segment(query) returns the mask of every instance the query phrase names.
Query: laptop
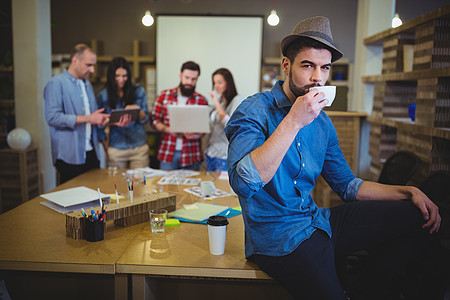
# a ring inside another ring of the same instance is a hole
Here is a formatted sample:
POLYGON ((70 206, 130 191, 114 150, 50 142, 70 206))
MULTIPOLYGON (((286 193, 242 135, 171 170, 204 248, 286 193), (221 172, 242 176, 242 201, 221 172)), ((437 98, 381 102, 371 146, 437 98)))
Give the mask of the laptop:
POLYGON ((207 105, 168 105, 168 113, 170 121, 170 131, 176 133, 190 132, 195 133, 209 133, 210 131, 209 115, 211 108, 207 105))

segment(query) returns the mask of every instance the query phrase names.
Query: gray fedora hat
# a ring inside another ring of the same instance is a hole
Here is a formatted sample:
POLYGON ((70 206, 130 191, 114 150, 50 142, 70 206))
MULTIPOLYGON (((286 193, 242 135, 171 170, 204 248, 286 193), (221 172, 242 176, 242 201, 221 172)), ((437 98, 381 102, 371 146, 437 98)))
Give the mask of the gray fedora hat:
POLYGON ((286 51, 289 45, 296 40, 302 38, 307 38, 315 40, 325 45, 325 46, 332 54, 332 62, 339 60, 344 55, 341 51, 337 49, 333 42, 332 35, 328 18, 321 16, 317 16, 304 20, 297 24, 293 30, 291 35, 284 37, 281 42, 281 50, 283 55, 286 56, 286 51))

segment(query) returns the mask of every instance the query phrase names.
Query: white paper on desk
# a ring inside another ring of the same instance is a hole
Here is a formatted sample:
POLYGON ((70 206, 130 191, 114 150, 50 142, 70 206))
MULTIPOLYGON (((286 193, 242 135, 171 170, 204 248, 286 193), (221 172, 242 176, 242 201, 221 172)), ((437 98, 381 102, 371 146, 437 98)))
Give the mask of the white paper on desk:
POLYGON ((92 201, 87 203, 80 204, 67 207, 63 207, 54 203, 50 201, 44 201, 39 203, 53 210, 62 214, 66 214, 77 211, 81 211, 81 208, 86 209, 84 210, 90 214, 91 209, 96 208, 94 207, 99 207, 99 202, 97 199, 96 201, 92 201))
POLYGON ((232 196, 232 194, 219 189, 216 189, 216 190, 215 194, 207 196, 203 196, 201 192, 201 187, 192 187, 188 188, 185 188, 184 191, 185 191, 196 196, 201 198, 205 200, 208 199, 213 199, 221 197, 232 196))
MULTIPOLYGON (((72 188, 45 194, 39 196, 44 198, 62 207, 68 207, 80 204, 91 202, 96 200, 98 203, 98 207, 100 204, 98 197, 98 191, 88 188, 84 186, 72 188)), ((101 193, 101 197, 108 203, 110 199, 109 195, 101 193)))
POLYGON ((173 176, 163 176, 157 183, 157 184, 162 185, 197 185, 201 182, 201 178, 185 178, 173 176))
POLYGON ((198 171, 183 169, 178 169, 180 170, 175 170, 169 171, 167 176, 174 176, 183 177, 187 178, 188 177, 200 175, 200 172, 198 171))

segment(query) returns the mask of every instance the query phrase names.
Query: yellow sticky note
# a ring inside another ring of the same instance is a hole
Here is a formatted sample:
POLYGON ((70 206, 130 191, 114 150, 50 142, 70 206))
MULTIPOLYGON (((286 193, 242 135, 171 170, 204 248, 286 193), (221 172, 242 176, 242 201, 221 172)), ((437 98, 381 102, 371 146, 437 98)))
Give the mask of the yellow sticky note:
POLYGON ((170 218, 166 220, 165 225, 166 226, 180 226, 180 221, 178 219, 170 218))
MULTIPOLYGON (((114 200, 115 203, 117 199, 116 200, 116 195, 114 194, 108 194, 110 197, 112 202, 114 200)), ((124 199, 126 198, 122 195, 119 195, 119 201, 124 199)))

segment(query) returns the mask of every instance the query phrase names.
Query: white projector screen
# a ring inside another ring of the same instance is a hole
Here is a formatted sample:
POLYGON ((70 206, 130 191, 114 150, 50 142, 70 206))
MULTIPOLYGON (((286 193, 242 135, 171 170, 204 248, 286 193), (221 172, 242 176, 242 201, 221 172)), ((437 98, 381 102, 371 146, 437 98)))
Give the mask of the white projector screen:
POLYGON ((209 92, 212 88, 212 74, 216 69, 224 67, 230 70, 233 75, 238 93, 244 98, 260 91, 260 76, 261 68, 263 17, 190 16, 171 16, 161 15, 156 18, 157 29, 156 39, 156 92, 158 97, 162 90, 172 88, 178 85, 180 81, 179 77, 181 66, 184 62, 191 60, 200 65, 201 73, 195 90, 206 97, 211 104, 209 92))

